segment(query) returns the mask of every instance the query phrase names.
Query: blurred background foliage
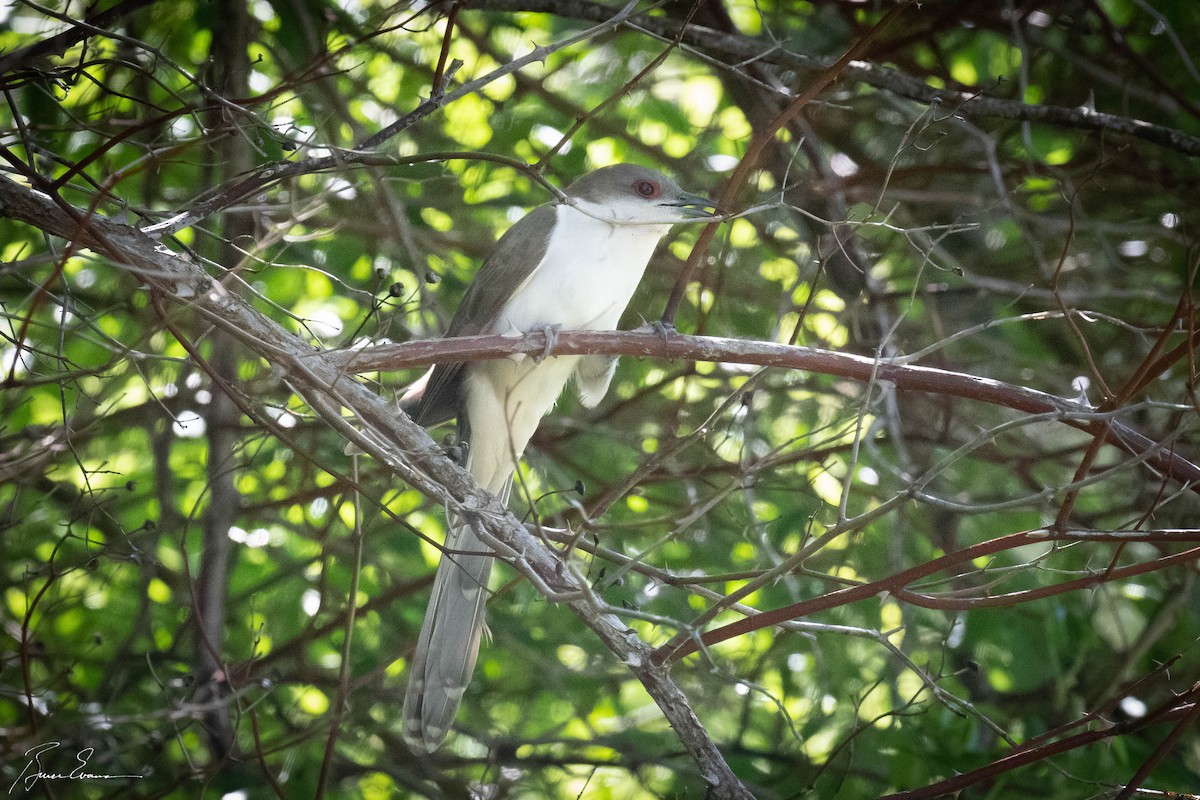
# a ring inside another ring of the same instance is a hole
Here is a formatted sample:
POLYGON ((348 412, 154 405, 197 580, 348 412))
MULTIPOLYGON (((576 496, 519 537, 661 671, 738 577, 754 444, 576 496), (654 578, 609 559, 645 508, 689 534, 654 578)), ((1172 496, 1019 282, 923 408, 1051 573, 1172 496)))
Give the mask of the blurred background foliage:
MULTIPOLYGON (((19 795, 30 749, 61 742, 43 758, 46 771, 68 772, 90 747, 89 771, 143 778, 33 785, 58 797, 701 797, 704 783, 646 692, 571 614, 498 569, 491 634, 448 747, 418 761, 401 742, 397 713, 445 522, 440 508, 367 459, 356 465, 270 365, 176 303, 156 303, 128 271, 31 226, 0 218, 0 620, 0 777, 19 795), (336 715, 347 609, 356 603, 346 708, 336 715), (356 523, 366 542, 357 595, 351 596, 356 523), (206 635, 198 635, 197 609, 216 608, 206 635)), ((1200 662, 1195 556, 1154 563, 1193 546, 1200 509, 1194 489, 1062 422, 948 396, 901 393, 834 375, 624 358, 609 397, 594 411, 565 396, 533 441, 516 514, 581 533, 575 557, 597 590, 650 643, 663 644, 716 602, 843 523, 798 565, 718 615, 709 627, 895 574, 960 549, 1047 524, 1098 531, 1183 529, 1138 541, 1075 541, 997 550, 932 573, 903 596, 884 594, 728 640, 675 664, 673 674, 740 777, 760 798, 868 798, 931 786, 960 773, 990 769, 964 797, 1104 797, 1135 778, 1156 792, 1200 790, 1200 740, 1191 726, 1200 662), (997 765, 1014 751, 1057 743, 1024 765, 997 765)), ((1189 0, 1009 1, 912 4, 860 64, 963 99, 929 104, 850 72, 769 142, 736 204, 753 212, 723 225, 679 311, 680 331, 891 356, 1095 403, 1184 459, 1200 457, 1195 388, 1197 163, 1185 144, 1200 133, 1199 5, 1189 0), (1023 110, 1050 107, 1145 121, 1178 132, 1179 147, 1091 124, 1047 122, 1023 110)), ((704 0, 636 4, 650 19, 594 32, 437 109, 380 147, 393 163, 348 163, 273 183, 163 238, 318 349, 438 337, 480 261, 506 226, 552 195, 507 159, 539 165, 556 185, 618 160, 661 166, 690 190, 717 194, 754 136, 891 5, 843 0, 704 0), (686 19, 718 37, 675 45, 667 35, 686 19)), ((573 0, 483 0, 458 4, 361 0, 128 0, 115 4, 16 0, 0 5, 0 152, 4 176, 133 226, 156 225, 225 192, 250 171, 346 153, 427 98, 444 55, 462 61, 449 89, 616 16, 622 9, 573 0)), ((623 325, 657 318, 699 230, 680 226, 658 252, 623 325)), ((364 376, 390 396, 419 372, 364 376)))

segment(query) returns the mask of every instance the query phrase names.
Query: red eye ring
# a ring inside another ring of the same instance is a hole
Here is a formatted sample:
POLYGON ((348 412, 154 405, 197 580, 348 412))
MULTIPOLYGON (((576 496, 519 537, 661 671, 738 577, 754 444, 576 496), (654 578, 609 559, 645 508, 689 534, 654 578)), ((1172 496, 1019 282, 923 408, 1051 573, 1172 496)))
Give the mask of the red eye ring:
POLYGON ((658 197, 661 193, 661 187, 656 183, 652 181, 643 179, 633 183, 632 187, 635 193, 639 196, 646 199, 652 199, 658 197))

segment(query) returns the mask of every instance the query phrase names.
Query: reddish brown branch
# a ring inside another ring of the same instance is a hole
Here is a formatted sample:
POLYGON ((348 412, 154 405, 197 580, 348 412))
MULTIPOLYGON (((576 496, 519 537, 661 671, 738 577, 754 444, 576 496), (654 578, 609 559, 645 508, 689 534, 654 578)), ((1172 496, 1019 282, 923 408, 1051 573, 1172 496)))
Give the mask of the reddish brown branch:
MULTIPOLYGON (((755 132, 744 155, 735 169, 717 201, 718 207, 727 211, 731 209, 744 182, 759 161, 759 156, 776 135, 828 86, 854 61, 859 60, 868 52, 884 31, 911 4, 911 0, 906 0, 889 11, 865 34, 860 38, 833 64, 812 80, 808 87, 765 127, 755 132)), ((662 314, 661 321, 666 327, 673 327, 677 310, 691 278, 706 255, 719 223, 713 222, 705 226, 677 279, 662 314)), ((687 27, 686 21, 679 29, 679 37, 687 27)))
MULTIPOLYGON (((1188 156, 1200 156, 1200 138, 1179 128, 1095 110, 1086 105, 1070 107, 1033 104, 989 96, 975 89, 938 88, 922 78, 897 69, 859 60, 843 70, 839 77, 846 84, 863 84, 921 104, 954 110, 955 115, 970 119, 987 118, 1027 121, 1067 129, 1115 133, 1149 142, 1188 156)), ((756 61, 806 73, 818 72, 828 67, 828 61, 793 52, 772 42, 764 42, 761 38, 724 33, 694 24, 685 27, 683 39, 685 44, 728 61, 756 61)), ((542 12, 583 20, 599 20, 612 13, 606 4, 584 0, 473 0, 472 7, 485 10, 542 12)), ((664 38, 674 38, 681 26, 677 20, 636 14, 630 21, 636 26, 664 38)))
POLYGON ((99 13, 92 14, 77 22, 59 33, 9 53, 0 58, 0 75, 4 75, 13 70, 22 68, 29 64, 34 64, 53 56, 60 56, 70 47, 96 34, 98 29, 103 29, 143 7, 152 4, 156 0, 127 0, 99 13))
POLYGON ((462 6, 462 0, 454 0, 447 14, 443 39, 441 48, 431 85, 431 98, 443 93, 443 86, 451 43, 453 39, 453 34, 456 27, 457 15, 462 6))
POLYGON ((924 392, 979 401, 1031 414, 1055 414, 1064 423, 1094 434, 1105 424, 1111 429, 1110 443, 1131 454, 1145 457, 1148 464, 1200 494, 1200 466, 1120 422, 1113 413, 1101 415, 1071 400, 1013 384, 935 368, 878 360, 856 355, 775 343, 724 338, 636 332, 573 332, 561 332, 549 344, 541 331, 514 338, 500 335, 417 341, 321 355, 335 360, 344 371, 357 373, 423 367, 434 363, 475 361, 521 353, 535 357, 547 352, 554 355, 604 354, 746 364, 807 371, 865 382, 892 383, 900 391, 924 392))
POLYGON ((933 800, 950 796, 961 790, 1021 767, 1101 741, 1130 733, 1179 716, 1187 717, 1193 715, 1196 705, 1181 698, 1173 698, 1165 710, 1128 723, 1123 723, 1086 731, 1030 749, 1019 749, 1005 757, 991 762, 985 766, 921 788, 887 795, 878 800, 933 800))

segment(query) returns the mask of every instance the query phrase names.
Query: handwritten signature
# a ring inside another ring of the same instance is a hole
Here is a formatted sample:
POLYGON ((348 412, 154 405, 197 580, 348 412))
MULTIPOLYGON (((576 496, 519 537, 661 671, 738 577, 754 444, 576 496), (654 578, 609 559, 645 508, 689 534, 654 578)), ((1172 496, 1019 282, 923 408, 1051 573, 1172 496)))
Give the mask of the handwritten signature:
POLYGON ((32 748, 24 753, 29 760, 18 777, 9 788, 9 795, 22 783, 26 792, 30 791, 39 780, 104 780, 140 778, 144 775, 128 774, 99 774, 86 771, 88 767, 88 762, 94 752, 94 748, 88 747, 77 752, 75 756, 78 765, 68 773, 45 772, 41 759, 44 754, 60 747, 61 742, 48 742, 32 748))

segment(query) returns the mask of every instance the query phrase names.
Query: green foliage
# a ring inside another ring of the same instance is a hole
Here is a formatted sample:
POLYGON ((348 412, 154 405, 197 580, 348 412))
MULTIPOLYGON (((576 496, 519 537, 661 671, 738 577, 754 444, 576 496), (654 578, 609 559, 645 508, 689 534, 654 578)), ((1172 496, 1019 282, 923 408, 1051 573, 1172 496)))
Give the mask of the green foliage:
MULTIPOLYGON (((1134 779, 1160 793, 1200 787, 1200 740, 1190 726, 1200 662, 1194 553, 1200 506, 1186 469, 1197 461, 1196 163, 1183 140, 1200 131, 1194 59, 1197 3, 1108 0, 1091 4, 915 4, 868 55, 875 77, 849 71, 766 144, 730 210, 751 212, 720 227, 675 319, 679 331, 896 358, 1003 383, 1004 401, 895 390, 893 381, 744 365, 733 348, 718 363, 626 358, 599 409, 565 396, 537 433, 512 504, 517 516, 574 534, 571 564, 630 630, 657 647, 794 605, 792 619, 713 642, 673 663, 672 676, 740 779, 760 798, 931 796, 957 775, 977 775, 964 798, 1100 797, 1134 779), (1104 413, 1030 416, 1020 389, 1088 399, 1104 413), (964 94, 931 106, 878 78, 884 68, 964 94), (1081 106, 1144 124, 1136 131, 1037 116, 1081 106), (1004 537, 1058 522, 1068 537, 1006 545, 1004 537), (1121 450, 1098 418, 1141 432, 1149 443, 1121 450), (1146 139, 1146 123, 1171 129, 1176 145, 1146 139), (864 597, 839 602, 837 593, 876 583, 864 597)), ((706 781, 645 688, 575 616, 502 567, 489 611, 491 634, 447 747, 422 760, 404 746, 398 720, 407 668, 445 525, 442 508, 369 459, 353 457, 261 349, 240 343, 183 297, 162 297, 98 247, 49 235, 0 208, 0 622, 0 776, 16 795, 75 797, 652 798, 705 796, 706 781), (22 783, 36 751, 46 772, 68 772, 89 747, 88 772, 139 778, 22 783), (215 634, 197 626, 209 598, 223 598, 215 634), (206 560, 218 542, 231 551, 212 574, 206 560)), ((644 30, 682 22, 687 4, 658 6, 636 26, 600 31, 433 110, 361 160, 355 146, 429 98, 442 54, 462 62, 447 91, 597 24, 571 3, 540 14, 513 0, 457 6, 450 34, 444 4, 157 1, 119 11, 96 29, 80 28, 77 3, 0 7, 1 176, 80 210, 145 229, 214 200, 216 207, 161 240, 318 350, 438 337, 493 242, 524 210, 553 199, 535 177, 561 186, 594 167, 622 160, 659 166, 713 197, 787 102, 881 18, 873 4, 733 0, 701 7, 692 21, 727 38, 691 39, 630 85, 672 41, 644 30), (334 154, 340 162, 237 190, 243 181, 334 154)), ((680 226, 657 254, 622 324, 658 319, 700 229, 680 226)), ((362 376, 389 397, 421 374, 415 369, 362 376)))

